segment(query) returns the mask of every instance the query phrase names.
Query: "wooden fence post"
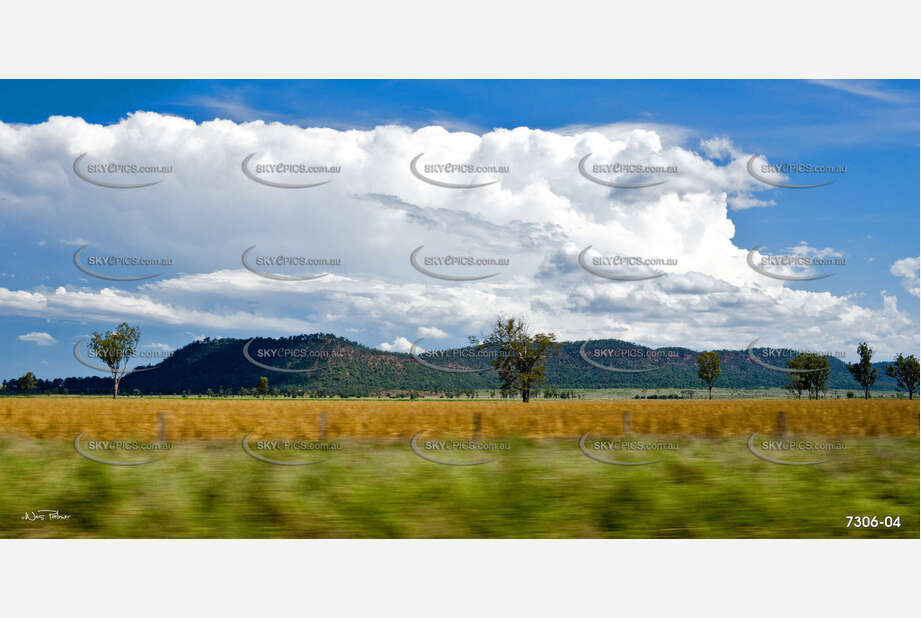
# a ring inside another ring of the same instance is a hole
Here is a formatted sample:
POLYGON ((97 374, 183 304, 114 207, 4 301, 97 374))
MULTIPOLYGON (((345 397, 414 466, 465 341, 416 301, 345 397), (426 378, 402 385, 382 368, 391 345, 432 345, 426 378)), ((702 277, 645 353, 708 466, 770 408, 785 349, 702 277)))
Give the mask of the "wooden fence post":
POLYGON ((164 411, 160 411, 158 415, 159 426, 158 429, 158 442, 166 442, 167 418, 167 413, 164 411))
POLYGON ((327 412, 326 411, 320 413, 318 420, 318 425, 319 441, 323 442, 326 441, 327 431, 327 420, 328 422, 327 412))
POLYGON ((786 420, 786 412, 778 412, 778 425, 780 437, 785 437, 787 433, 786 420))
POLYGON ((475 412, 473 415, 473 440, 477 440, 481 437, 482 421, 482 414, 479 412, 475 412))
POLYGON ((625 436, 631 432, 631 415, 630 411, 623 411, 623 430, 625 436))

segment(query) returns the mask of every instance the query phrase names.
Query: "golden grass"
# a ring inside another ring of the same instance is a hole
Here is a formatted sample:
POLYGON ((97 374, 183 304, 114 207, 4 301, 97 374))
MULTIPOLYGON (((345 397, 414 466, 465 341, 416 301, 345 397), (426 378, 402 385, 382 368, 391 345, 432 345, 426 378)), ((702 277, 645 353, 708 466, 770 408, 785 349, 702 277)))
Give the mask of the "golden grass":
POLYGON ((0 399, 0 435, 72 439, 82 432, 97 438, 157 438, 159 412, 166 412, 168 440, 236 439, 254 430, 261 437, 317 439, 320 414, 327 415, 327 438, 407 438, 418 432, 471 435, 475 416, 480 414, 483 437, 518 436, 528 438, 573 437, 588 431, 615 436, 623 432, 623 411, 630 411, 633 433, 714 437, 743 435, 753 432, 776 432, 779 412, 785 412, 788 433, 839 436, 919 436, 919 403, 913 400, 817 400, 615 401, 540 401, 527 404, 507 401, 411 401, 126 399, 13 397, 0 399))

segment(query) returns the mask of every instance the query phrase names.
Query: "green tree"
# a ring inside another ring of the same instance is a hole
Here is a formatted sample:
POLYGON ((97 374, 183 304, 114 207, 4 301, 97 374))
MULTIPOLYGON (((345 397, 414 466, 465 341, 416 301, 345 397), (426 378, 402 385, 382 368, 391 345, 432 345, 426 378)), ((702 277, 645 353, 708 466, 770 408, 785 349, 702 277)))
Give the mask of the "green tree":
POLYGON ((798 370, 798 373, 788 374, 792 383, 792 387, 800 393, 804 390, 808 393, 808 397, 812 399, 819 399, 819 393, 826 391, 826 384, 831 372, 828 357, 813 353, 803 353, 786 362, 787 367, 798 370))
POLYGON ((257 392, 261 395, 264 400, 269 391, 269 381, 267 377, 260 377, 257 386, 257 392))
POLYGON ((865 395, 865 399, 869 399, 869 390, 878 377, 878 369, 873 367, 871 361, 873 352, 866 342, 861 342, 857 349, 860 360, 856 363, 846 365, 853 378, 862 386, 865 395))
MULTIPOLYGON (((793 394, 796 399, 801 399, 802 393, 809 390, 808 380, 803 373, 791 373, 787 375, 791 381, 784 387, 793 394)), ((792 364, 795 360, 795 359, 787 361, 787 367, 793 367, 792 364)))
POLYGON ((107 331, 104 335, 94 331, 90 342, 90 346, 96 356, 108 366, 113 376, 113 398, 118 398, 119 383, 126 373, 128 363, 135 354, 139 341, 140 333, 138 328, 130 326, 126 323, 122 323, 112 331, 107 331))
POLYGON ((476 344, 479 350, 493 349, 497 351, 497 357, 490 362, 498 374, 503 394, 512 391, 517 391, 521 394, 522 402, 528 403, 533 389, 545 382, 546 362, 550 355, 555 354, 560 346, 556 341, 556 336, 551 333, 541 333, 531 334, 525 322, 514 318, 505 319, 498 318, 491 332, 479 342, 475 337, 471 337, 471 343, 476 344))
POLYGON ((18 387, 21 392, 26 393, 30 392, 36 388, 38 383, 36 378, 32 372, 28 372, 18 379, 18 387))
POLYGON ((913 355, 905 357, 900 353, 892 365, 885 366, 885 373, 889 376, 895 378, 897 382, 898 389, 907 391, 910 400, 913 399, 913 394, 917 391, 919 383, 919 360, 913 355))
POLYGON ((698 376, 704 382, 708 389, 708 398, 712 400, 712 391, 713 385, 721 373, 720 358, 716 351, 704 351, 697 355, 696 360, 698 367, 698 376))

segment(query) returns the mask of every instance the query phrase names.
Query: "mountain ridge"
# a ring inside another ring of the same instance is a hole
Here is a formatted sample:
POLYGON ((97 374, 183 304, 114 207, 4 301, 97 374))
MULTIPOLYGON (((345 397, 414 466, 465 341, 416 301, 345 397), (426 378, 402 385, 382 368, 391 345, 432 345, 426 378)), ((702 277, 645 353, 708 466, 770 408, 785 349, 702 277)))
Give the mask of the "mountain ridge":
MULTIPOLYGON (((500 382, 488 363, 494 353, 469 346, 439 350, 417 350, 413 353, 381 351, 330 333, 315 333, 277 338, 264 337, 203 339, 188 343, 157 364, 140 367, 122 380, 120 391, 128 395, 136 389, 143 394, 204 394, 211 393, 240 394, 242 389, 254 389, 260 377, 268 377, 271 388, 288 395, 334 396, 370 396, 397 393, 461 393, 473 390, 498 390, 500 382)), ((695 362, 697 351, 682 347, 652 348, 617 339, 560 342, 559 354, 547 360, 547 387, 566 389, 637 388, 644 389, 667 388, 701 390, 695 362)), ((785 372, 771 370, 750 359, 748 350, 718 350, 723 368, 715 387, 748 389, 785 386, 790 380, 785 372)), ((111 378, 101 376, 60 378, 40 381, 39 389, 76 394, 103 394, 111 391, 111 378)), ((828 356, 831 370, 827 389, 853 390, 859 397, 860 388, 839 358, 828 356)), ((764 364, 785 369, 785 360, 796 354, 788 348, 751 348, 751 355, 764 364)), ((878 362, 879 377, 873 388, 893 390, 896 382, 881 369, 889 362, 878 362)))

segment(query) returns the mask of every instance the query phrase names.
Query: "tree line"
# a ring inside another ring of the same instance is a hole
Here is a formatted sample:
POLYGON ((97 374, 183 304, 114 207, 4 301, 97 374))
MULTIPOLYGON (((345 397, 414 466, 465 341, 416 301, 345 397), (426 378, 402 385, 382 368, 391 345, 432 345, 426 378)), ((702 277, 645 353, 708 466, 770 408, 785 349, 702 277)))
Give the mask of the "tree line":
MULTIPOLYGON (((790 381, 785 387, 800 399, 805 392, 809 399, 818 399, 821 393, 825 393, 827 380, 831 372, 827 356, 814 353, 803 353, 786 361, 787 373, 790 381)), ((899 353, 893 363, 884 367, 885 373, 896 380, 897 390, 906 392, 910 401, 918 390, 919 380, 919 360, 913 355, 905 356, 899 353)), ((870 389, 878 377, 878 369, 872 365, 873 351, 866 342, 862 342, 857 346, 858 362, 846 364, 847 370, 863 390, 865 399, 870 399, 870 389)), ((712 389, 721 372, 719 355, 715 350, 697 354, 698 375, 708 390, 709 398, 712 399, 712 389)))
MULTIPOLYGON (((554 333, 533 333, 523 319, 499 317, 487 335, 469 338, 476 351, 492 350, 495 354, 490 363, 499 380, 499 391, 504 399, 515 396, 528 403, 534 393, 542 394, 544 398, 576 399, 579 395, 573 390, 560 390, 547 386, 546 365, 548 360, 559 353, 561 346, 554 333)), ((118 398, 120 382, 127 372, 127 364, 135 354, 140 340, 140 330, 123 322, 114 329, 104 333, 94 332, 89 344, 96 357, 104 363, 112 375, 112 397, 118 398)), ((795 397, 817 399, 824 393, 831 370, 827 356, 813 353, 803 353, 786 361, 788 381, 786 387, 795 397)), ((918 390, 919 376, 919 362, 915 355, 904 356, 901 352, 891 364, 884 366, 885 374, 895 379, 898 391, 906 391, 910 400, 918 390)), ((864 392, 864 398, 869 399, 871 388, 878 378, 878 369, 872 365, 873 351, 866 342, 861 342, 857 349, 859 361, 846 364, 847 370, 864 392)), ((712 390, 721 374, 721 360, 718 351, 704 351, 696 355, 697 375, 708 391, 708 398, 712 399, 712 390)), ((29 394, 41 386, 54 388, 61 393, 63 380, 39 381, 31 371, 23 376, 0 383, 0 392, 29 394)), ((262 376, 252 388, 239 388, 239 394, 265 397, 270 393, 268 378, 262 376)), ((476 397, 475 390, 468 388, 459 391, 445 391, 445 396, 459 396, 476 397)), ((318 389, 316 396, 362 396, 362 393, 340 392, 333 393, 318 389)), ((282 394, 276 389, 272 389, 273 396, 282 394)))

